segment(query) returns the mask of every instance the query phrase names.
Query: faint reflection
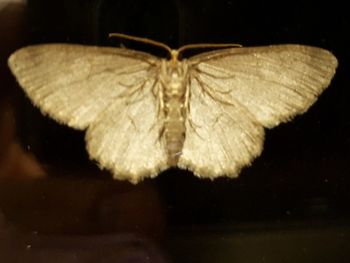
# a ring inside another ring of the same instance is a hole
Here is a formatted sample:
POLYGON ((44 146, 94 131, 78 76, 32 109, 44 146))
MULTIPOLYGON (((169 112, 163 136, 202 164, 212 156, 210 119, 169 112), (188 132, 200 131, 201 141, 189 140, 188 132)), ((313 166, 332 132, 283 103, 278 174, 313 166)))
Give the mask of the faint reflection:
POLYGON ((144 263, 142 262, 163 263, 168 262, 164 256, 154 243, 154 242, 146 238, 131 234, 126 233, 122 234, 79 236, 41 235, 34 232, 30 234, 26 234, 18 232, 7 226, 3 216, 0 212, 0 254, 1 262, 26 263, 42 263, 46 262, 55 263, 120 263, 144 263))
MULTIPOLYGON (((76 263, 137 263, 149 262, 160 263, 167 262, 158 245, 164 236, 165 223, 164 208, 155 184, 145 182, 135 186, 127 183, 110 180, 101 174, 94 177, 84 176, 97 173, 97 167, 93 172, 91 167, 83 168, 78 166, 78 177, 62 175, 62 171, 48 168, 39 162, 26 145, 21 145, 18 138, 21 131, 17 130, 15 112, 20 110, 16 102, 19 89, 5 64, 9 54, 25 43, 27 34, 26 5, 18 3, 4 6, 0 11, 1 46, 0 51, 0 77, 1 81, 0 98, 0 263, 41 263, 45 262, 76 263), (44 178, 46 180, 24 180, 22 179, 44 178), (60 176, 51 176, 52 172, 60 176), (46 170, 51 175, 46 177, 46 170)), ((32 120, 26 119, 29 124, 34 126, 32 120)))
POLYGON ((13 109, 9 103, 4 99, 2 99, 0 109, 0 178, 40 178, 45 176, 45 172, 41 165, 40 165, 32 153, 24 151, 16 137, 15 117, 13 109))
POLYGON ((34 156, 34 155, 22 148, 18 140, 17 135, 15 115, 15 90, 14 92, 15 83, 13 78, 10 73, 6 62, 8 57, 17 47, 21 46, 26 34, 26 8, 25 1, 12 1, 8 0, 0 5, 0 30, 1 34, 0 63, 0 77, 1 81, 0 98, 0 178, 40 178, 44 176, 45 172, 34 156))

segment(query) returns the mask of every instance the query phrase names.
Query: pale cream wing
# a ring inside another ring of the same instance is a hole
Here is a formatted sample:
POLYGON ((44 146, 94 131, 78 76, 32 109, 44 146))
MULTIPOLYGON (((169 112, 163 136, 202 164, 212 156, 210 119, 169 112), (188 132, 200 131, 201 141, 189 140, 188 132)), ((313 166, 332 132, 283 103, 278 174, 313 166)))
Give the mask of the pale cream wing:
POLYGON ((189 88, 191 93, 188 118, 186 124, 186 136, 182 152, 177 165, 182 168, 191 170, 199 177, 207 177, 212 179, 216 177, 223 176, 236 177, 242 167, 250 164, 253 159, 261 154, 264 137, 264 128, 254 117, 249 111, 236 100, 232 100, 228 103, 215 98, 215 95, 210 93, 207 86, 196 77, 190 80, 189 88))
POLYGON ((195 75, 208 86, 217 97, 227 101, 236 100, 244 106, 255 116, 256 120, 264 126, 270 128, 289 120, 294 116, 305 112, 315 101, 320 93, 329 85, 337 66, 337 59, 329 52, 321 48, 298 45, 277 45, 273 46, 250 48, 234 48, 204 53, 189 59, 195 75))
POLYGON ((117 98, 136 86, 153 76, 155 57, 144 53, 125 49, 64 44, 46 44, 25 47, 12 54, 9 59, 9 66, 27 95, 42 112, 62 123, 78 129, 85 129, 96 117, 102 111, 117 98))
POLYGON ((154 177, 161 171, 168 168, 167 161, 167 154, 165 150, 164 142, 160 136, 163 125, 162 121, 158 118, 159 100, 153 94, 152 90, 156 84, 152 79, 145 82, 142 88, 130 95, 125 99, 121 98, 117 99, 104 111, 99 114, 87 130, 86 139, 87 149, 91 158, 97 160, 101 167, 106 168, 112 171, 116 179, 128 180, 134 183, 136 183, 146 177, 154 177))
POLYGON ((115 178, 128 180, 135 183, 148 176, 153 177, 160 171, 167 168, 167 158, 162 141, 159 137, 163 123, 159 122, 158 101, 155 94, 157 67, 157 58, 144 53, 124 49, 95 47, 76 45, 52 44, 26 47, 16 52, 9 58, 9 65, 20 84, 31 99, 42 111, 60 122, 78 129, 87 129, 86 139, 87 149, 91 158, 97 161, 102 168, 106 168, 112 171, 115 178))

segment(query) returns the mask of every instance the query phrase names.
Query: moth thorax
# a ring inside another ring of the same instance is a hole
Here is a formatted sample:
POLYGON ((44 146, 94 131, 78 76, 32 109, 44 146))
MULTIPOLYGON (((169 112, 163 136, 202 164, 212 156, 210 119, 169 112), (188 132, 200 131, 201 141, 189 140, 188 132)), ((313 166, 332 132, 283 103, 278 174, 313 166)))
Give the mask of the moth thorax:
POLYGON ((168 98, 175 97, 183 97, 185 92, 185 81, 187 72, 186 68, 183 63, 179 62, 178 61, 175 65, 171 63, 166 64, 164 72, 166 72, 164 76, 163 75, 163 80, 165 89, 165 93, 168 98))

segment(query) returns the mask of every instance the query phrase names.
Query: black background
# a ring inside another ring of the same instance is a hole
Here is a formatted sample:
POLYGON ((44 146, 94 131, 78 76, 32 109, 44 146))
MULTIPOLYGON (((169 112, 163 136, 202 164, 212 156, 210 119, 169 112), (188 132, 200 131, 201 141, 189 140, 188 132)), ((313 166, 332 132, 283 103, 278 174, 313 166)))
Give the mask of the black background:
MULTIPOLYGON (((30 8, 30 43, 55 42, 62 42, 107 45, 118 45, 118 41, 107 39, 108 32, 121 32, 133 35, 146 37, 164 42, 173 47, 178 47, 184 44, 205 42, 216 43, 239 43, 245 46, 252 46, 285 43, 297 43, 318 46, 329 50, 335 54, 339 60, 339 68, 330 88, 325 92, 307 114, 298 117, 291 122, 267 132, 264 152, 251 168, 245 169, 238 180, 220 179, 214 182, 192 178, 192 174, 182 171, 173 171, 162 174, 158 180, 167 195, 171 193, 171 202, 179 202, 185 201, 192 213, 182 220, 187 221, 192 217, 194 221, 211 221, 222 220, 222 206, 229 210, 224 214, 235 214, 239 217, 254 217, 269 210, 277 212, 272 206, 277 205, 281 214, 290 205, 305 205, 303 199, 316 198, 325 198, 324 202, 348 202, 348 166, 350 140, 348 136, 350 125, 347 102, 349 93, 347 86, 349 77, 346 73, 349 69, 347 31, 349 25, 345 12, 338 6, 308 4, 304 2, 282 3, 256 3, 236 1, 67 1, 29 1, 30 8), (239 201, 239 195, 247 195, 256 208, 249 209, 239 201), (216 211, 203 217, 202 213, 208 213, 208 198, 213 198, 217 204, 212 209, 216 211), (234 201, 242 211, 233 211, 229 206, 234 201), (178 186, 181 194, 174 191, 178 186), (201 204, 205 207, 202 212, 201 204)), ((57 128, 55 124, 48 120, 50 124, 44 128, 48 143, 40 150, 46 154, 42 158, 73 162, 85 155, 83 136, 64 128, 57 128), (57 137, 62 132, 64 136, 57 137)), ((151 50, 148 46, 123 41, 128 48, 137 48, 163 55, 159 50, 151 50)), ((183 204, 178 209, 184 209, 183 204)))
MULTIPOLYGON (((154 39, 165 43, 174 48, 190 43, 238 43, 248 47, 273 44, 294 43, 317 46, 330 50, 338 59, 339 66, 331 85, 308 112, 288 123, 266 131, 265 147, 261 156, 250 167, 243 170, 238 179, 199 180, 190 172, 174 169, 162 173, 158 178, 147 180, 141 184, 151 184, 161 199, 166 225, 166 232, 161 239, 165 241, 168 253, 174 257, 173 262, 206 262, 200 255, 201 247, 194 241, 197 247, 181 245, 183 240, 199 237, 204 233, 225 238, 237 234, 268 232, 272 229, 290 229, 304 232, 316 226, 320 229, 334 229, 335 236, 340 236, 329 242, 349 242, 349 230, 337 232, 338 227, 349 227, 350 176, 350 149, 349 86, 350 82, 349 55, 349 31, 350 25, 347 8, 334 1, 325 3, 306 1, 255 2, 247 1, 176 0, 170 1, 113 0, 97 1, 54 1, 28 0, 28 37, 25 44, 57 42, 118 46, 121 41, 107 38, 109 32, 119 32, 154 39)), ((108 184, 120 184, 111 180, 108 172, 101 174, 94 164, 89 161, 85 149, 84 134, 59 125, 42 115, 21 92, 16 92, 18 132, 22 145, 29 145, 39 160, 48 166, 49 178, 75 178, 102 181, 108 184)), ((122 41, 124 46, 165 56, 163 52, 145 45, 122 41)), ((328 258, 340 262, 347 262, 350 253, 344 248, 328 258)), ((324 255, 319 251, 319 257, 300 257, 298 262, 308 259, 321 261, 324 255)), ((254 262, 264 262, 262 256, 270 257, 262 251, 254 262)), ((315 238, 312 242, 316 248, 324 246, 315 238)), ((142 187, 121 183, 128 189, 142 187)), ((232 262, 229 257, 216 262, 232 262)), ((279 243, 270 242, 272 248, 279 243)))

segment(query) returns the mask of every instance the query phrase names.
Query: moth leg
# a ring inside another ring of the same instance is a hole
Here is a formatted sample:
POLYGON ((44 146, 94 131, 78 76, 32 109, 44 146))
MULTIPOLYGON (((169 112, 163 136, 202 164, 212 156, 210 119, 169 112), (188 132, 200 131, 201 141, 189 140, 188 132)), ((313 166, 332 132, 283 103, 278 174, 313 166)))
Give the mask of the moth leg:
MULTIPOLYGON (((227 72, 220 72, 220 69, 216 69, 216 67, 214 67, 216 70, 217 71, 226 75, 227 76, 220 76, 204 71, 197 67, 193 73, 196 79, 199 75, 206 76, 215 80, 215 79, 219 79, 223 80, 228 79, 233 79, 236 77, 235 74, 230 74, 227 72)), ((231 88, 226 88, 223 90, 214 89, 211 87, 209 88, 215 90, 216 93, 219 93, 224 95, 229 94, 233 91, 232 90, 231 88)))
POLYGON ((164 111, 165 106, 164 103, 164 89, 163 85, 158 85, 160 86, 158 92, 159 107, 158 112, 159 115, 163 113, 164 111))
POLYGON ((120 98, 131 97, 133 95, 141 88, 142 89, 146 82, 145 81, 143 82, 139 82, 136 86, 121 84, 120 82, 119 84, 127 89, 121 93, 117 96, 115 97, 120 98))
POLYGON ((144 99, 147 95, 145 92, 141 97, 133 99, 132 98, 133 96, 137 96, 143 93, 141 92, 145 90, 144 89, 147 83, 147 81, 143 81, 145 82, 141 82, 139 86, 131 88, 133 89, 131 90, 126 91, 128 92, 126 102, 127 106, 131 102, 133 103, 138 102, 144 99))
MULTIPOLYGON (((154 81, 153 85, 151 91, 152 89, 152 94, 153 94, 157 103, 156 102, 157 108, 157 114, 159 120, 162 115, 162 114, 164 107, 163 95, 163 91, 161 87, 159 87, 159 83, 158 81, 154 81)), ((156 121, 155 121, 150 128, 149 131, 153 130, 157 123, 156 121)))
POLYGON ((221 103, 224 104, 232 106, 234 105, 230 102, 221 98, 220 98, 213 94, 213 90, 215 90, 207 84, 202 81, 198 76, 194 76, 194 77, 199 84, 200 88, 203 92, 205 94, 212 98, 213 100, 221 103))
MULTIPOLYGON (((157 142, 161 143, 163 135, 165 131, 164 121, 163 116, 165 106, 164 103, 164 86, 158 81, 154 83, 152 90, 152 91, 158 102, 157 105, 157 110, 158 120, 162 122, 163 124, 160 126, 162 127, 159 132, 158 139, 157 137, 157 142)), ((155 127, 156 123, 154 123, 151 128, 152 129, 155 127)))
POLYGON ((197 128, 200 128, 201 126, 197 124, 196 125, 190 117, 187 119, 187 120, 189 124, 192 129, 198 136, 199 137, 203 140, 205 139, 197 132, 197 128))
POLYGON ((162 138, 165 131, 165 128, 163 124, 162 127, 159 132, 158 138, 157 138, 156 142, 161 142, 161 138, 162 138))
POLYGON ((184 103, 183 108, 184 106, 183 113, 185 117, 193 131, 201 138, 203 139, 197 131, 197 128, 202 127, 199 125, 194 123, 194 122, 191 117, 190 112, 190 101, 191 95, 190 88, 188 87, 192 86, 190 84, 190 79, 188 79, 188 82, 186 86, 185 87, 186 90, 185 91, 184 103))

